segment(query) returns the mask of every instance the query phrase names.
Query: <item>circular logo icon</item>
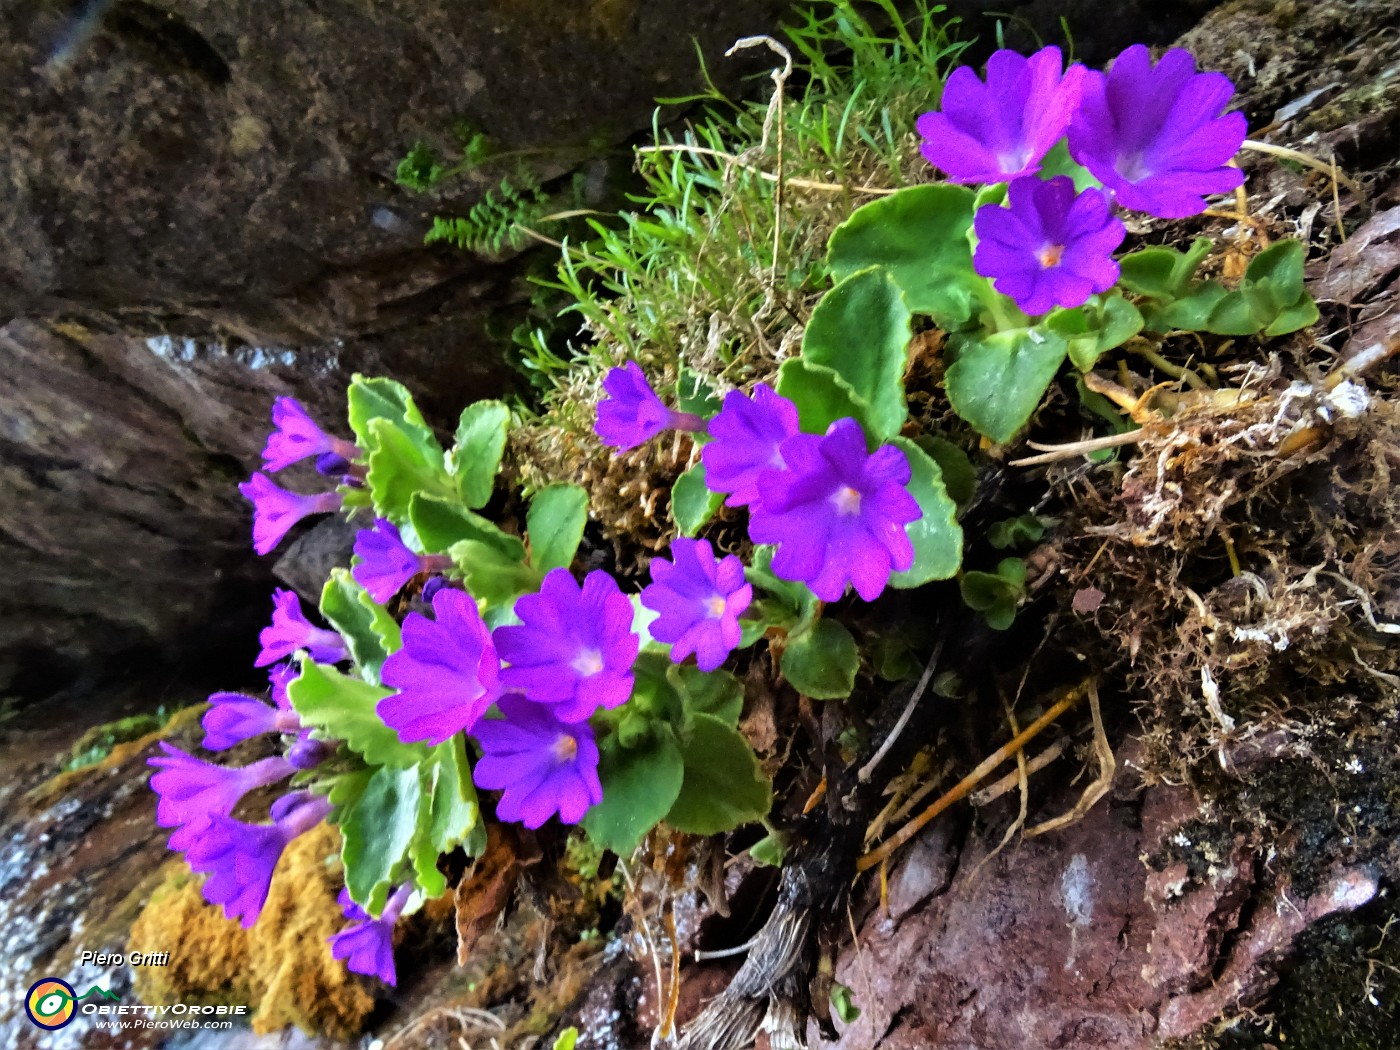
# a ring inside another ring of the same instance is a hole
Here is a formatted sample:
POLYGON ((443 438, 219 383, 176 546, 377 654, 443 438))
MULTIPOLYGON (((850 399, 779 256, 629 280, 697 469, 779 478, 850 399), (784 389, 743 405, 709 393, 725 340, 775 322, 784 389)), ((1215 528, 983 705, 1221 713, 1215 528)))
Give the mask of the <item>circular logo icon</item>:
POLYGON ((47 1030, 56 1030, 64 1027, 72 1021, 75 1014, 76 995, 73 988, 65 981, 55 978, 44 978, 35 983, 28 992, 25 1003, 26 1012, 30 1021, 37 1026, 47 1030))

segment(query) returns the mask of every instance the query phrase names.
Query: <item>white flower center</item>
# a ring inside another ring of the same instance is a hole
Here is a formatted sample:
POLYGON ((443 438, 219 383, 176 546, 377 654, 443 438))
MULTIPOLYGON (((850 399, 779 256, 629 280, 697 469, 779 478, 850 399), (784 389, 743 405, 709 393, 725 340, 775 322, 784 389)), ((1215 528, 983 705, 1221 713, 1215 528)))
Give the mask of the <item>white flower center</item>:
POLYGON ((861 508, 861 494, 851 486, 842 486, 832 497, 832 501, 840 513, 844 515, 858 515, 861 508))
POLYGON ((583 677, 589 677, 598 673, 603 669, 604 665, 601 653, 595 649, 584 649, 575 657, 570 666, 583 677))
POLYGON ((711 619, 720 619, 725 615, 727 608, 727 603, 724 597, 717 593, 707 600, 706 606, 708 615, 711 619))
POLYGON ((556 762, 561 765, 566 764, 574 760, 577 754, 578 748, 577 740, 569 733, 561 733, 552 745, 551 750, 556 762))

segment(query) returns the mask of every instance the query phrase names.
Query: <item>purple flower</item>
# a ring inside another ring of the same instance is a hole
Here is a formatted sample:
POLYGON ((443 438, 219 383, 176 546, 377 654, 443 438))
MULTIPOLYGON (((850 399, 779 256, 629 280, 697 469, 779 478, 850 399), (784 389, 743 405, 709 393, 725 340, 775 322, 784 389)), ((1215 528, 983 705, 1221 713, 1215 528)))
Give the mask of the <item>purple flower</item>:
POLYGON ((291 711, 292 707, 287 694, 287 686, 299 677, 300 669, 295 661, 286 661, 272 667, 269 672, 270 695, 276 707, 280 710, 291 711))
POLYGON ((498 819, 523 823, 527 828, 538 828, 556 812, 563 823, 577 824, 589 808, 602 800, 602 789, 597 773, 599 754, 591 728, 584 722, 570 723, 557 718, 557 706, 535 703, 517 694, 506 694, 497 703, 504 718, 484 720, 475 731, 484 753, 473 769, 475 785, 486 790, 505 789, 496 809, 498 819))
POLYGON ((269 436, 263 453, 264 469, 270 472, 277 472, 308 457, 334 455, 347 464, 361 455, 359 448, 352 443, 326 434, 314 421, 301 403, 293 398, 284 396, 275 399, 272 409, 272 418, 275 429, 269 436))
POLYGON ((286 760, 298 770, 305 771, 314 769, 334 752, 335 746, 332 742, 312 739, 309 730, 302 730, 297 739, 285 753, 286 760))
POLYGON ((294 732, 302 727, 294 712, 276 708, 257 698, 238 693, 220 692, 208 697, 212 707, 202 716, 202 725, 206 733, 202 746, 205 750, 214 751, 224 750, 250 738, 274 732, 294 732))
POLYGON ((254 924, 265 902, 274 870, 287 844, 325 818, 333 808, 327 799, 304 792, 298 792, 279 799, 272 807, 273 824, 252 825, 221 814, 213 817, 205 834, 186 851, 186 858, 193 871, 209 875, 201 889, 208 903, 221 905, 227 918, 239 917, 245 929, 254 924))
POLYGON ((269 554, 280 542, 289 530, 303 518, 313 514, 334 512, 340 509, 343 499, 340 493, 299 494, 283 489, 260 471, 238 486, 240 493, 254 505, 254 551, 261 555, 269 554))
POLYGON ((633 606, 607 573, 597 569, 587 575, 582 590, 566 569, 557 568, 546 575, 539 593, 521 596, 514 608, 523 625, 499 627, 494 635, 502 658, 511 664, 501 673, 504 687, 520 691, 535 702, 555 705, 555 715, 567 723, 586 721, 598 707, 613 708, 628 700, 634 683, 631 669, 639 649, 639 637, 632 632, 633 606))
POLYGON ((1097 190, 1087 189, 1077 195, 1071 178, 1058 176, 1045 182, 1033 177, 1012 181, 1008 191, 1009 208, 985 206, 977 210, 973 224, 978 238, 973 267, 981 276, 993 278, 996 289, 1009 297, 1028 315, 1046 314, 1053 306, 1077 307, 1093 294, 1109 289, 1119 278, 1119 266, 1111 254, 1126 236, 1123 224, 1110 213, 1107 199, 1097 190))
POLYGON ((395 924, 412 891, 411 884, 403 884, 390 896, 379 918, 374 920, 350 898, 348 889, 342 889, 338 899, 346 918, 353 920, 353 924, 329 939, 333 958, 344 960, 349 971, 377 977, 391 986, 396 985, 396 972, 393 951, 393 933, 395 924))
POLYGON ((659 641, 672 643, 671 659, 678 664, 694 652, 700 669, 707 672, 717 669, 739 644, 741 631, 738 619, 752 601, 752 587, 745 582, 743 565, 739 558, 730 554, 717 564, 709 541, 679 538, 671 543, 672 562, 656 557, 649 566, 654 583, 642 590, 641 603, 661 615, 650 625, 651 635, 659 641))
POLYGON ((988 59, 985 85, 971 67, 960 67, 949 76, 942 94, 942 112, 925 113, 915 125, 925 140, 920 150, 930 163, 946 172, 953 183, 998 183, 1037 171, 1044 155, 1066 131, 1080 98, 1080 85, 1086 70, 1076 63, 1061 75, 1062 57, 1059 48, 1049 45, 1028 58, 1010 50, 999 50, 988 59))
POLYGON ((398 692, 378 702, 377 713, 406 742, 427 740, 434 746, 459 732, 472 730, 497 697, 500 671, 496 647, 471 595, 456 589, 441 589, 432 600, 435 620, 410 612, 403 624, 403 646, 383 663, 381 681, 398 692))
POLYGON ((755 543, 778 543, 771 570, 784 579, 804 581, 822 601, 839 600, 849 581, 867 602, 880 595, 892 572, 910 569, 915 556, 905 526, 921 517, 920 507, 905 488, 912 474, 905 454, 891 445, 869 454, 861 424, 849 418, 834 422, 825 436, 799 434, 785 442, 781 451, 789 470, 768 474, 763 498, 751 508, 750 535, 755 543))
POLYGON ((713 491, 731 493, 725 503, 729 506, 739 506, 755 502, 760 494, 759 479, 765 471, 785 468, 780 449, 783 442, 799 432, 798 410, 793 402, 777 394, 765 384, 759 384, 754 388, 752 400, 736 390, 727 394, 721 412, 710 422, 709 429, 712 439, 702 450, 702 461, 705 468, 707 487, 713 491))
POLYGON ((606 445, 625 450, 641 445, 665 429, 696 431, 704 429, 704 421, 698 416, 669 409, 653 391, 640 367, 634 362, 628 362, 624 367, 611 369, 602 384, 609 397, 598 404, 595 431, 606 445))
POLYGON ((1069 129, 1069 147, 1074 159, 1087 168, 1126 207, 1164 218, 1188 217, 1206 210, 1203 195, 1226 193, 1243 184, 1243 172, 1225 165, 1239 149, 1247 133, 1246 118, 1239 111, 1221 115, 1234 92, 1234 85, 1220 72, 1197 74, 1194 56, 1182 49, 1170 49, 1153 68, 1148 48, 1134 44, 1117 57, 1107 75, 1093 70, 1085 76, 1081 105, 1069 129))
POLYGON ((295 770, 283 758, 271 757, 244 767, 227 767, 203 761, 163 741, 161 745, 165 754, 148 758, 148 764, 159 770, 150 778, 150 787, 158 794, 157 823, 160 827, 179 828, 169 839, 170 848, 177 851, 189 848, 204 834, 213 818, 230 814, 243 796, 252 790, 272 784, 290 775, 295 770))
POLYGON ((403 542, 399 529, 389 520, 377 518, 372 529, 362 529, 357 533, 354 545, 354 555, 358 560, 352 570, 353 577, 377 603, 385 603, 416 575, 424 571, 441 571, 451 566, 451 559, 445 555, 421 555, 413 551, 403 542))
POLYGON ((259 639, 262 649, 253 666, 263 667, 288 657, 298 650, 306 649, 313 660, 320 663, 333 664, 346 659, 349 655, 342 638, 336 631, 317 628, 307 621, 296 592, 277 588, 274 592, 274 611, 271 624, 260 632, 259 639))

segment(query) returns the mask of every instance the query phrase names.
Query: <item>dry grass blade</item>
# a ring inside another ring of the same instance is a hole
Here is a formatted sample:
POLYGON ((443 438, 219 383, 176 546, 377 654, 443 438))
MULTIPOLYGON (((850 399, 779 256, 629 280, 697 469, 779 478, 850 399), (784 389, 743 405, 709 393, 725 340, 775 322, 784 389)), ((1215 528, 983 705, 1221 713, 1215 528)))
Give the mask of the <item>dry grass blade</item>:
POLYGON ((1030 838, 1056 830, 1080 820, 1110 790, 1116 771, 1116 760, 1104 729, 1096 683, 1091 681, 1087 687, 1089 702, 1094 728, 1094 752, 1099 764, 1099 773, 1095 780, 1085 789, 1077 803, 1069 812, 1036 825, 1026 830, 1025 837, 1030 838))

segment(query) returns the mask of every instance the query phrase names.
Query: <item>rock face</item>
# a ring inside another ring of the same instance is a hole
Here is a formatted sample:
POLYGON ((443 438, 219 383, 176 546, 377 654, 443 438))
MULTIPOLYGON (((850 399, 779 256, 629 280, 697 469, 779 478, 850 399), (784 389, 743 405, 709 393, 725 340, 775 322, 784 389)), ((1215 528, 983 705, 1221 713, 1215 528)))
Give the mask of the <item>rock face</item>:
POLYGON ((415 196, 394 184, 395 165, 417 138, 449 148, 455 123, 466 122, 504 149, 528 151, 541 178, 558 175, 648 125, 657 95, 681 95, 700 86, 692 37, 728 82, 749 67, 720 57, 737 36, 774 30, 783 0, 655 4, 608 0, 566 5, 540 0, 443 5, 411 2, 269 5, 250 2, 91 0, 76 5, 20 0, 0 10, 0 133, 6 144, 0 214, 0 488, 0 551, 9 572, 0 600, 0 693, 43 694, 75 678, 115 672, 114 654, 179 650, 186 662, 234 646, 239 658, 265 606, 270 575, 247 550, 248 510, 232 487, 255 466, 271 397, 292 392, 331 419, 340 418, 344 384, 352 370, 392 374, 414 389, 435 421, 446 425, 467 400, 502 392, 510 373, 482 330, 487 316, 520 294, 509 266, 420 243, 433 211, 462 211, 501 170, 454 183, 455 200, 415 196))

